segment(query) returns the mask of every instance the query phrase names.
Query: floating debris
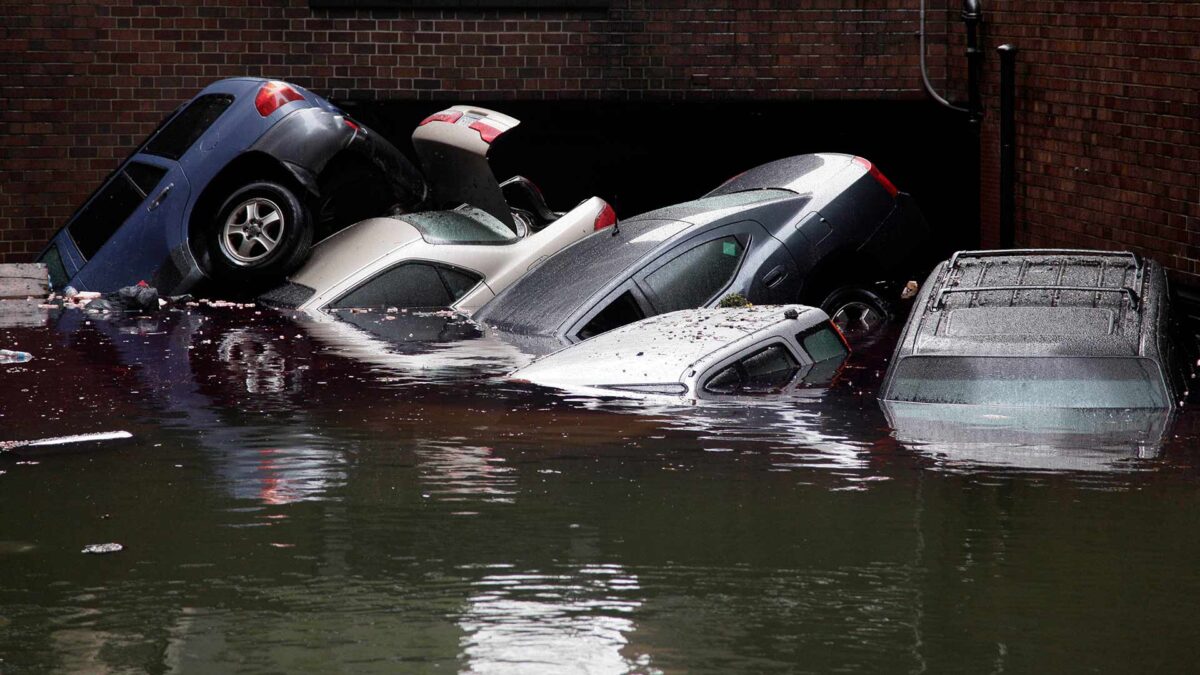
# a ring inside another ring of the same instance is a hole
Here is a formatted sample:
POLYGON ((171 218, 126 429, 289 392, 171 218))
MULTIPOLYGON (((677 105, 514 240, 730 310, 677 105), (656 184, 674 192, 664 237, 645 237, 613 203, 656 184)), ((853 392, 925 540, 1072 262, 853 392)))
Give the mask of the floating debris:
POLYGON ((32 354, 27 352, 4 349, 0 349, 0 363, 20 363, 29 361, 33 358, 32 354))
POLYGON ((0 452, 7 452, 16 448, 29 447, 56 446, 60 445, 84 442, 124 439, 131 438, 132 434, 126 431, 111 431, 49 438, 33 440, 0 441, 0 452))
POLYGON ((83 548, 81 552, 85 554, 106 554, 119 552, 123 550, 124 546, 118 543, 112 542, 113 543, 95 544, 88 545, 83 548))

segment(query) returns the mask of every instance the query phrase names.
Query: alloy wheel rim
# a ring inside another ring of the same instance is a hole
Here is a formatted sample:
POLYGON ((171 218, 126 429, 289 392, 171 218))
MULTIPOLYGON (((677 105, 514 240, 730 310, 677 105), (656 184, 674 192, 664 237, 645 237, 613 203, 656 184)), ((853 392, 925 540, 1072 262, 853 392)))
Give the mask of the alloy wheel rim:
POLYGON ((834 314, 831 319, 844 334, 853 335, 867 335, 874 331, 883 323, 885 318, 877 308, 866 302, 852 301, 841 305, 834 314))
POLYGON ((252 265, 270 256, 279 246, 282 241, 286 226, 282 210, 274 201, 260 197, 254 197, 243 202, 231 211, 222 228, 220 243, 223 254, 230 260, 236 264, 244 266, 252 265))

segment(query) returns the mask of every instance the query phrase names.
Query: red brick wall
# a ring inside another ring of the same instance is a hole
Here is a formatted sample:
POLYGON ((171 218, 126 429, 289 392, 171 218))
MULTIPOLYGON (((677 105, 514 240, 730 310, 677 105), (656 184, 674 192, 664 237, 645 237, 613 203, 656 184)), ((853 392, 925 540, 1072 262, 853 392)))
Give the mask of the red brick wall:
MULTIPOLYGON (((26 260, 163 114, 215 78, 254 73, 293 80, 329 97, 452 100, 512 98, 529 99, 921 99, 916 32, 917 0, 811 0, 778 10, 768 0, 727 0, 702 4, 683 0, 614 0, 608 11, 312 11, 303 0, 233 2, 89 3, 61 1, 29 5, 8 2, 0 6, 0 260, 26 260)), ((985 243, 994 243, 997 230, 998 66, 993 47, 1007 40, 1018 44, 1018 243, 1129 248, 1158 257, 1183 280, 1200 286, 1200 3, 1189 0, 1098 1, 1094 0, 984 0, 987 52, 981 162, 982 231, 985 243)), ((963 97, 959 0, 931 0, 929 60, 935 86, 956 99, 963 97)))
POLYGON ((1024 246, 1126 248, 1152 256, 1170 268, 1176 280, 1200 287, 1200 1, 1138 1, 1030 0, 1007 2, 983 0, 988 24, 988 61, 985 93, 989 112, 983 128, 981 192, 984 242, 995 244, 998 231, 998 62, 993 47, 1008 41, 1018 46, 1017 241, 1024 246))
MULTIPOLYGON (((711 3, 706 10, 683 0, 614 0, 609 11, 314 11, 302 0, 115 2, 60 1, 28 5, 5 1, 0 13, 0 261, 27 259, 167 111, 214 79, 252 73, 291 80, 329 97, 459 100, 507 98, 535 99, 920 98, 914 0, 810 0, 797 9, 771 9, 773 2, 738 0, 711 3)), ((944 20, 933 25, 934 33, 944 33, 944 20)))

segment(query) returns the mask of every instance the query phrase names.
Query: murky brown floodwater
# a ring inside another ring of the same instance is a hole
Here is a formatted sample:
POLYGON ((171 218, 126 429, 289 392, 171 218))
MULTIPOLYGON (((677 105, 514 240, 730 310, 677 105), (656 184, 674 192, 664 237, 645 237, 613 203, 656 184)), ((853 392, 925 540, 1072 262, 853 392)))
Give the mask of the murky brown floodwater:
POLYGON ((300 322, 265 311, 205 309, 142 320, 93 321, 69 311, 39 327, 0 328, 0 347, 31 351, 35 361, 1 366, 0 441, 125 429, 132 440, 0 454, 0 672, 645 672, 1015 672, 1191 670, 1200 659, 1200 500, 1196 420, 1191 411, 1169 420, 1120 415, 1080 420, 1041 416, 1034 425, 987 428, 945 420, 896 418, 898 442, 872 394, 884 363, 879 353, 860 353, 831 390, 759 405, 681 407, 575 398, 496 380, 523 357, 459 323, 356 315, 351 322, 300 322), (84 545, 123 543, 119 554, 83 555, 84 545))

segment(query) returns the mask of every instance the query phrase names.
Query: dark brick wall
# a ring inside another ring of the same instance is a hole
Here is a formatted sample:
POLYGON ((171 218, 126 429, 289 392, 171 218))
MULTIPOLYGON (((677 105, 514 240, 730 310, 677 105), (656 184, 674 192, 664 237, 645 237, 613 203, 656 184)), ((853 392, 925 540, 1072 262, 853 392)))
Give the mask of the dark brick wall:
POLYGON ((1097 1, 1029 0, 1006 2, 983 0, 988 21, 988 63, 985 87, 988 116, 983 126, 981 193, 984 243, 996 243, 998 231, 998 93, 999 65, 993 47, 1008 41, 1018 46, 1018 142, 1017 243, 1032 246, 1126 248, 1153 256, 1171 269, 1176 280, 1200 287, 1200 5, 1193 1, 1097 1))
MULTIPOLYGON (((244 73, 291 79, 324 95, 345 100, 459 100, 740 101, 921 100, 916 33, 918 0, 810 0, 778 8, 768 1, 613 0, 609 10, 402 10, 346 11, 310 10, 304 0, 134 3, 128 1, 0 4, 0 260, 26 260, 163 114, 213 79, 244 73)), ((983 0, 986 19, 985 105, 979 166, 983 241, 995 242, 997 229, 998 65, 993 48, 1006 40, 1019 45, 1018 239, 1021 244, 1126 247, 1160 258, 1180 279, 1200 286, 1200 3, 1189 0, 1119 2, 1088 0, 983 0)), ((964 97, 958 0, 930 0, 930 64, 933 83, 954 99, 964 97)), ((908 173, 941 157, 916 156, 908 173)))
MULTIPOLYGON (((2 3, 0 11, 0 260, 26 260, 164 114, 215 78, 252 73, 291 80, 327 96, 342 99, 423 99, 442 101, 524 99, 920 99, 914 0, 811 0, 798 9, 775 9, 766 1, 713 2, 706 8, 681 0, 614 0, 609 10, 566 11, 310 10, 304 0, 123 2, 2 3)), ((945 21, 934 23, 933 32, 944 33, 945 21)))

